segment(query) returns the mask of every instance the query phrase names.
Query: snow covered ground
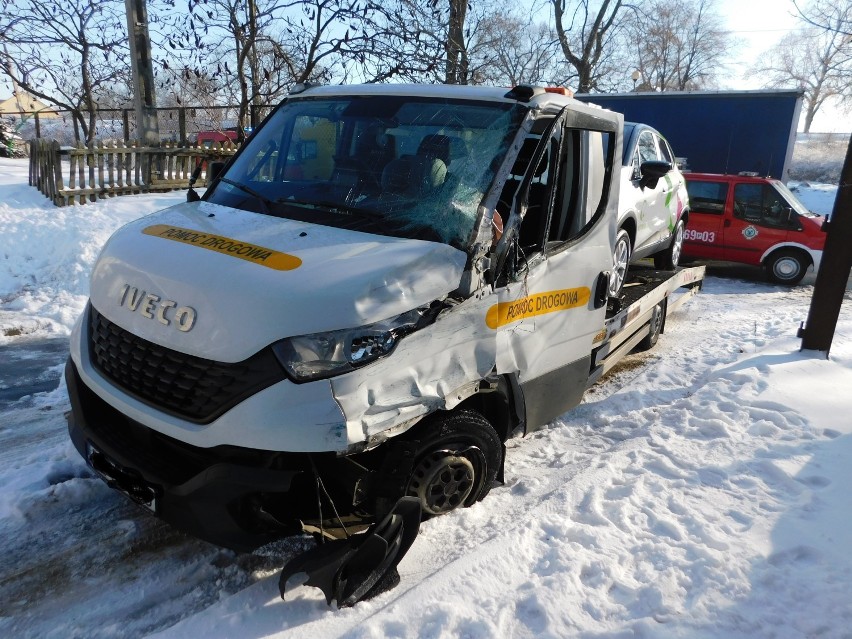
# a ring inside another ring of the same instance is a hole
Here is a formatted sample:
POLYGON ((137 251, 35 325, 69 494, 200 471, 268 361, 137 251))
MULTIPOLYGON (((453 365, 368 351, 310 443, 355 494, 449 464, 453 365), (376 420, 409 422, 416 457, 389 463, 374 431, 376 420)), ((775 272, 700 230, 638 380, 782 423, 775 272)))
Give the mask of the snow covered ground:
MULTIPOLYGON (((807 314, 814 276, 794 290, 770 285, 755 277, 723 278, 724 268, 714 268, 702 292, 672 316, 657 348, 631 357, 587 394, 585 402, 533 436, 509 440, 505 484, 470 509, 427 522, 400 568, 402 583, 396 589, 347 610, 329 609, 318 589, 294 588, 285 602, 278 597, 277 572, 287 559, 312 543, 303 539, 286 540, 249 555, 236 555, 177 533, 95 480, 66 438, 63 413, 70 408, 60 377, 69 331, 87 296, 87 275, 102 243, 118 225, 185 198, 183 193, 118 198, 85 206, 55 208, 26 184, 26 163, 0 159, 0 637, 346 637, 354 639, 386 637, 661 637, 852 637, 852 402, 852 291, 848 292, 829 360, 814 352, 800 352, 795 330, 807 314), (21 380, 43 392, 20 397, 21 380)), ((800 184, 797 195, 816 212, 830 212, 835 188, 800 184)))

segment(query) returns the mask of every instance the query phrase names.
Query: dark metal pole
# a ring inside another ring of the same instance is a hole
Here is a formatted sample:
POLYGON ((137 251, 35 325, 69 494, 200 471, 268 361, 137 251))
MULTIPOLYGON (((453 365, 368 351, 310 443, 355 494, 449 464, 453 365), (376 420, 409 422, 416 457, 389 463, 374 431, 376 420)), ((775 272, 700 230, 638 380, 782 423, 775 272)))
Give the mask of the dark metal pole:
POLYGON ((814 287, 814 291, 807 321, 799 330, 799 335, 802 339, 802 349, 822 351, 828 357, 847 284, 852 268, 852 136, 850 141, 840 178, 840 182, 828 228, 824 251, 814 287))
POLYGON ((185 146, 187 142, 186 115, 186 108, 181 106, 178 110, 179 120, 179 139, 181 146, 185 146))
MULTIPOLYGON (((148 22, 146 0, 125 0, 135 94, 136 125, 137 137, 142 147, 159 147, 160 143, 153 68, 148 22)), ((151 155, 145 152, 142 156, 143 164, 143 179, 146 185, 150 185, 152 168, 150 163, 151 155)))

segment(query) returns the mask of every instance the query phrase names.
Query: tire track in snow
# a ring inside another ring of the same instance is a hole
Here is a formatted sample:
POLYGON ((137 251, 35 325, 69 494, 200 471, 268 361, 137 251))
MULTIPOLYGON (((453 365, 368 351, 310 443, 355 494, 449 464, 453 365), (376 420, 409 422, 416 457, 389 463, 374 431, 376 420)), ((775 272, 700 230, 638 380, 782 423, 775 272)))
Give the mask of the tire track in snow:
MULTIPOLYGON (((441 569, 423 576, 425 584, 403 596, 419 600, 389 604, 368 627, 351 633, 353 637, 380 636, 395 629, 391 618, 396 607, 431 611, 408 622, 412 628, 427 627, 437 636, 453 636, 466 631, 465 620, 479 608, 494 609, 493 622, 472 636, 550 636, 547 629, 571 627, 581 630, 623 629, 618 620, 643 619, 655 625, 675 621, 687 611, 693 619, 713 614, 721 598, 735 599, 748 584, 752 557, 737 555, 735 539, 755 526, 770 526, 773 515, 794 505, 808 488, 821 488, 818 480, 808 487, 794 477, 795 469, 774 468, 767 474, 763 456, 788 456, 789 450, 767 451, 764 446, 781 430, 791 449, 800 451, 818 437, 801 417, 758 400, 765 387, 757 372, 747 375, 722 370, 701 372, 672 390, 652 391, 661 376, 651 367, 630 379, 641 382, 646 400, 637 403, 634 391, 609 387, 607 395, 631 394, 632 409, 622 416, 613 402, 591 402, 567 414, 533 445, 516 444, 510 491, 523 493, 526 512, 514 507, 520 502, 497 490, 492 500, 504 522, 517 522, 491 536, 484 535, 441 569), (464 593, 466 584, 475 593, 461 602, 453 600, 453 589, 464 593), (540 599, 537 593, 567 592, 558 602, 540 599), (776 430, 748 432, 761 421, 776 430), (557 466, 542 478, 541 460, 557 466), (514 603, 514 615, 500 614, 499 608, 514 603), (495 606, 493 592, 508 593, 495 606), (691 416, 696 400, 704 415, 691 416), (587 556, 585 561, 571 562, 574 555, 587 556), (479 598, 483 583, 488 596, 479 598)), ((727 335, 741 343, 752 338, 757 349, 788 329, 786 320, 775 318, 753 337, 732 330, 727 335)), ((718 359, 718 345, 705 349, 708 360, 718 359)), ((414 636, 403 631, 393 636, 414 636)), ((416 561, 422 566, 422 551, 416 561)))
MULTIPOLYGON (((687 564, 718 574, 726 536, 749 531, 763 514, 741 502, 743 493, 771 507, 773 500, 761 482, 732 478, 720 446, 707 445, 742 438, 741 428, 715 414, 729 414, 739 403, 699 397, 705 414, 689 417, 689 405, 677 402, 696 395, 715 375, 707 369, 735 361, 741 351, 755 350, 798 324, 797 308, 777 316, 771 300, 792 295, 805 306, 808 291, 789 292, 748 284, 710 281, 703 292, 672 317, 658 347, 590 391, 586 402, 539 433, 510 441, 506 484, 473 508, 425 523, 417 543, 400 567, 404 580, 399 588, 349 611, 328 611, 318 591, 300 589, 286 602, 277 602, 265 617, 271 632, 281 631, 283 618, 295 636, 336 636, 355 625, 349 636, 407 635, 393 612, 412 597, 434 602, 425 626, 476 636, 508 632, 518 636, 547 636, 550 610, 562 608, 575 627, 600 627, 602 610, 615 621, 637 610, 666 619, 686 603, 665 596, 692 574, 682 565, 666 573, 653 573, 654 562, 671 546, 683 554, 701 552, 687 564), (464 607, 495 605, 475 592, 480 581, 487 585, 481 592, 520 592, 520 597, 505 596, 503 608, 493 610, 493 627, 465 621, 464 607), (548 579, 558 582, 571 606, 539 600, 536 585, 548 579), (702 318, 702 295, 715 295, 730 312, 702 318), (743 288, 755 297, 748 323, 736 320, 743 288), (710 494, 730 501, 726 515, 701 501, 710 494), (668 588, 648 588, 640 583, 643 574, 657 575, 668 588), (637 549, 612 548, 644 530, 637 549), (657 424, 669 418, 681 424, 674 434, 657 424), (696 469, 696 449, 709 454, 696 469), (584 562, 565 561, 565 555, 588 556, 584 562), (672 436, 684 445, 672 451, 672 436), (717 527, 725 534, 717 536, 709 532, 717 527)), ((193 616, 209 606, 233 611, 247 605, 261 615, 277 577, 268 575, 287 556, 237 558, 169 531, 154 532, 149 518, 91 479, 76 477, 64 483, 79 487, 97 507, 70 515, 54 505, 29 514, 38 525, 22 535, 20 543, 0 547, 8 555, 24 556, 32 544, 44 561, 32 563, 32 574, 56 572, 59 582, 27 612, 5 610, 0 627, 24 632, 59 627, 74 636, 140 636, 184 620, 163 636, 192 636, 193 616), (38 543, 38 528, 70 531, 71 542, 65 549, 38 543), (93 580, 78 598, 60 587, 74 581, 93 580), (136 583, 145 586, 137 598, 126 596, 136 583), (144 550, 126 554, 135 538, 144 550), (116 615, 129 621, 116 627, 116 615)), ((13 578, 0 596, 9 602, 28 590, 13 578)), ((726 393, 745 392, 748 379, 731 385, 726 393)), ((736 586, 739 577, 722 572, 720 578, 736 586)), ((782 428, 764 416, 762 429, 782 428)), ((196 619, 203 627, 207 614, 196 619)))
MULTIPOLYGON (((707 288, 716 296, 731 295, 731 314, 702 317, 701 294, 672 316, 658 347, 648 354, 634 356, 589 393, 587 401, 541 432, 508 442, 507 484, 470 509, 423 523, 419 539, 401 565, 402 583, 397 589, 345 612, 326 611, 320 591, 297 588, 280 607, 293 636, 413 636, 406 628, 428 628, 434 636, 546 636, 548 606, 535 600, 536 585, 527 576, 549 570, 536 564, 514 574, 511 567, 523 557, 554 556, 552 575, 584 586, 568 598, 583 603, 588 589, 616 590, 620 604, 604 601, 576 608, 570 615, 591 624, 601 609, 629 610, 630 602, 641 601, 662 620, 677 606, 667 605, 659 590, 641 588, 634 579, 610 576, 612 558, 604 554, 572 572, 559 565, 557 553, 540 545, 561 543, 577 554, 598 546, 596 528, 614 528, 611 539, 626 535, 631 518, 644 521, 645 556, 653 557, 655 539, 685 546, 699 544, 702 556, 691 560, 706 571, 718 570, 728 549, 724 537, 750 530, 759 514, 743 506, 741 496, 734 500, 724 517, 700 501, 712 487, 713 495, 739 495, 726 470, 727 460, 705 461, 696 468, 694 458, 669 451, 671 434, 652 425, 668 418, 682 424, 680 438, 697 446, 735 435, 724 417, 739 405, 712 395, 700 400, 713 415, 688 423, 689 410, 696 394, 715 376, 711 369, 734 362, 745 351, 753 351, 798 325, 798 308, 779 317, 771 301, 791 295, 787 290, 752 285, 755 302, 746 313, 751 321, 732 324, 741 284, 709 282, 707 288), (464 613, 454 611, 457 606, 473 608, 492 605, 475 592, 523 592, 522 602, 493 612, 494 626, 466 625, 464 613), (673 484, 686 493, 666 499, 665 508, 635 492, 634 485, 658 490, 673 484), (431 611, 423 618, 402 625, 393 612, 425 594, 427 599, 416 607, 431 611), (693 510, 703 514, 701 520, 685 521, 693 510), (515 627, 516 617, 530 624, 515 627), (718 524, 724 527, 720 535, 712 532, 718 524), (634 505, 626 512, 621 503, 634 505), (564 519, 571 512, 577 519, 564 519)), ((191 636, 210 627, 187 620, 171 636, 191 636)), ((240 594, 220 608, 227 615, 248 604, 240 594)), ((743 384, 734 380, 724 395, 745 391, 743 384)), ((620 553, 616 565, 630 565, 631 553, 620 553)), ((685 569, 665 577, 674 585, 685 569)), ((269 618, 267 631, 284 630, 269 618)), ((796 292, 805 310, 808 292, 796 292)), ((272 589, 267 583, 261 592, 268 596, 272 589)))
POLYGON ((69 408, 61 390, 40 398, 43 403, 5 411, 0 453, 0 557, 0 635, 11 637, 140 637, 169 626, 254 583, 294 551, 285 542, 277 556, 239 555, 185 536, 116 493, 91 473, 68 439, 63 412, 69 408))

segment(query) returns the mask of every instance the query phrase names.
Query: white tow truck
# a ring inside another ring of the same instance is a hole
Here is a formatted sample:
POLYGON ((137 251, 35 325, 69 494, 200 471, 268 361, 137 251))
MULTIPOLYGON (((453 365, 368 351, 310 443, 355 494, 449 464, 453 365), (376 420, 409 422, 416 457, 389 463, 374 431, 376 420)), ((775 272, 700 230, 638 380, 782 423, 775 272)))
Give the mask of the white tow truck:
POLYGON ((386 578, 415 536, 422 515, 439 515, 481 500, 502 476, 506 440, 515 430, 533 431, 579 403, 587 387, 631 349, 655 344, 679 290, 696 291, 704 268, 642 273, 619 300, 607 299, 616 228, 622 116, 575 101, 562 90, 523 86, 512 89, 448 86, 372 85, 298 88, 269 116, 211 184, 204 196, 140 219, 118 230, 105 246, 92 273, 90 302, 73 332, 66 378, 72 405, 68 430, 77 449, 109 484, 180 529, 223 546, 246 552, 277 538, 306 531, 332 541, 284 570, 283 578, 302 570, 342 606, 356 602, 386 578))

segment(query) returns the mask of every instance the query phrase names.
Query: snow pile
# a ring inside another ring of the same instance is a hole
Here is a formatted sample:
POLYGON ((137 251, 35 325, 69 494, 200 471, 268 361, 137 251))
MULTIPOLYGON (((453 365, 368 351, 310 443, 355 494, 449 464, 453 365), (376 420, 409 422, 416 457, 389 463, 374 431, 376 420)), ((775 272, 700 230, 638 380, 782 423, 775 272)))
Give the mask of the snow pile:
POLYGON ((88 277, 99 251, 111 234, 120 226, 149 213, 185 200, 185 192, 179 191, 143 197, 120 197, 81 206, 56 207, 35 189, 27 185, 28 161, 0 158, 0 276, 0 345, 11 336, 23 333, 46 332, 61 335, 67 334, 82 311, 88 294, 88 277))
MULTIPOLYGON (((848 637, 852 618, 852 513, 847 487, 852 484, 852 292, 848 292, 829 361, 818 353, 799 352, 798 323, 807 316, 814 276, 792 290, 759 282, 709 277, 702 292, 671 317, 656 349, 628 359, 586 395, 585 402, 538 433, 509 440, 505 482, 474 507, 426 522, 401 568, 401 586, 348 610, 328 609, 319 590, 295 586, 285 602, 278 597, 277 570, 310 541, 289 540, 240 556, 183 536, 118 495, 91 474, 68 442, 62 415, 69 403, 63 388, 0 404, 0 637, 345 637, 350 638, 635 637, 658 638, 848 637)), ((119 198, 98 204, 57 209, 22 184, 21 164, 0 164, 0 327, 31 327, 31 335, 0 337, 0 392, 4 381, 2 365, 21 345, 67 333, 85 301, 87 271, 112 228, 184 197, 182 193, 119 198)), ((810 209, 830 212, 833 189, 799 184, 798 195, 810 209)))

